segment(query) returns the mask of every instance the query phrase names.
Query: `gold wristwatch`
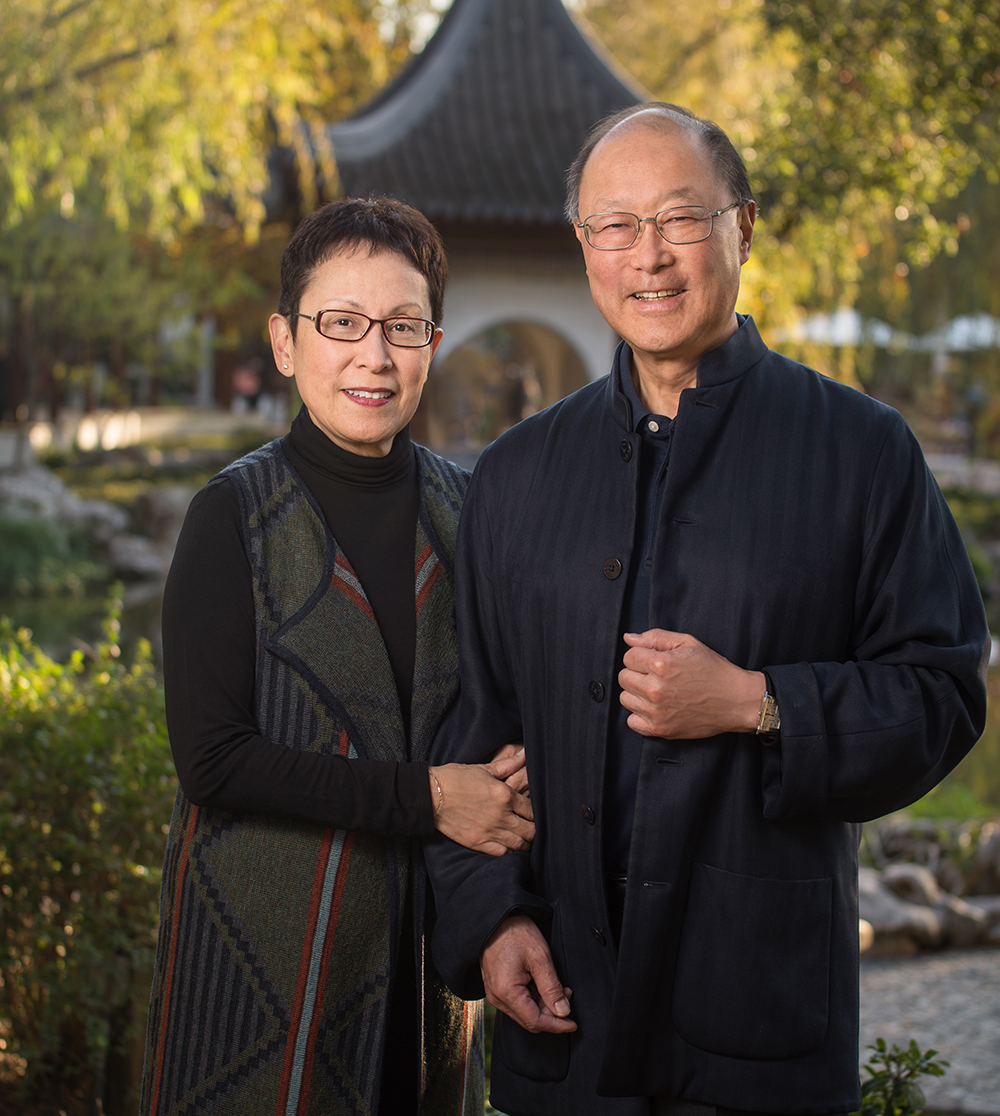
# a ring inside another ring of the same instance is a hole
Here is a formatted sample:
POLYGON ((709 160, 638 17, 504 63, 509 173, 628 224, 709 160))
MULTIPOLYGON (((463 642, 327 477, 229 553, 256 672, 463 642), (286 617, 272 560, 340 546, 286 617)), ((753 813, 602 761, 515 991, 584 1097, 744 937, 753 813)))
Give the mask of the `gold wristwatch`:
POLYGON ((756 731, 756 735, 774 735, 780 730, 780 715, 777 700, 770 692, 766 690, 761 704, 756 731))

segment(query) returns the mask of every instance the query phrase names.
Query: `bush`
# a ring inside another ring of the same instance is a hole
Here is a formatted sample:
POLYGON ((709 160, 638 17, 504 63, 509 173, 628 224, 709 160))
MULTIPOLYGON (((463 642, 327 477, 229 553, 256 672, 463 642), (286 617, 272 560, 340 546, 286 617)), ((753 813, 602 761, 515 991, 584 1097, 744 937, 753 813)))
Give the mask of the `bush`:
POLYGON ((863 1068, 870 1078, 862 1084, 862 1107, 855 1116, 917 1116, 924 1111, 926 1100, 916 1078, 923 1076, 943 1076, 949 1062, 935 1058, 938 1051, 931 1049, 922 1054, 915 1040, 911 1040, 908 1049, 902 1050, 895 1044, 889 1050, 884 1039, 880 1037, 868 1049, 874 1052, 868 1062, 863 1068))
POLYGON ((48 520, 0 516, 0 597, 64 594, 67 590, 75 595, 82 594, 86 582, 105 579, 108 571, 94 560, 85 538, 81 532, 68 530, 61 524, 48 520))
POLYGON ((93 1101, 114 1093, 115 1056, 144 1023, 144 991, 154 958, 161 859, 175 785, 166 733, 161 692, 153 671, 148 644, 141 646, 132 667, 122 663, 117 642, 121 602, 115 602, 105 623, 105 639, 88 657, 78 651, 62 666, 33 646, 29 633, 0 620, 0 1076, 7 1094, 29 1099, 71 1087, 93 1101))

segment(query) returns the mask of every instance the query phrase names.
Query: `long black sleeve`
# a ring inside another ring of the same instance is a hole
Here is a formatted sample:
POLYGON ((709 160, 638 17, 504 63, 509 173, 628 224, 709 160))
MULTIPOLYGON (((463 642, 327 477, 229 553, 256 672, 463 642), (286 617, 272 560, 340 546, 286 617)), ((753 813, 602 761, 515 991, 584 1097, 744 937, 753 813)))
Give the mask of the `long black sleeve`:
POLYGON ((180 536, 164 593, 163 634, 167 722, 174 759, 183 791, 197 805, 305 818, 340 828, 369 830, 391 835, 426 835, 433 832, 432 807, 426 764, 373 761, 300 751, 261 737, 254 714, 255 631, 250 569, 241 543, 236 492, 227 480, 215 479, 193 499, 180 536))

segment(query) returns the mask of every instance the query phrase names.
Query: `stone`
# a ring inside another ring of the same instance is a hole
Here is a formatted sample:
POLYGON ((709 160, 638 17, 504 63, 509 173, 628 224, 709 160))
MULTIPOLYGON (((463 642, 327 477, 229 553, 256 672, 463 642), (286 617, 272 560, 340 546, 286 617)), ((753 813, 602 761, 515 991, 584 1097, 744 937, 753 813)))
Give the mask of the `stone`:
POLYGON ((942 894, 936 879, 929 869, 922 865, 910 863, 893 863, 886 867, 881 874, 881 882, 898 897, 908 902, 920 904, 929 907, 935 907, 940 903, 942 894))
POLYGON ((110 563, 116 574, 125 578, 153 578, 160 579, 166 576, 170 561, 170 556, 157 547, 146 537, 135 535, 121 534, 112 539, 108 547, 108 555, 110 563))
POLYGON ((943 939, 942 921, 936 910, 926 905, 909 902, 899 898, 882 881, 877 870, 863 867, 859 871, 859 915, 872 925, 875 941, 871 955, 885 955, 889 953, 914 952, 920 947, 939 947, 943 939))
POLYGON ((42 466, 32 465, 18 473, 0 475, 0 508, 6 514, 25 518, 53 520, 84 531, 97 542, 106 544, 128 525, 128 515, 122 508, 101 500, 82 500, 52 471, 42 466))
POLYGON ((1000 927, 1000 895, 983 895, 981 896, 967 896, 965 900, 967 904, 983 911, 986 916, 988 929, 1000 927))
POLYGON ((874 944, 874 930, 870 922, 864 919, 859 919, 859 953, 864 954, 871 950, 874 944))
POLYGON ((955 947, 969 947, 979 944, 985 936, 989 927, 989 920, 986 912, 958 897, 942 893, 941 900, 936 909, 941 922, 945 943, 955 947))
POLYGON ((983 824, 977 844, 969 890, 982 894, 1000 894, 1000 822, 991 821, 983 824))

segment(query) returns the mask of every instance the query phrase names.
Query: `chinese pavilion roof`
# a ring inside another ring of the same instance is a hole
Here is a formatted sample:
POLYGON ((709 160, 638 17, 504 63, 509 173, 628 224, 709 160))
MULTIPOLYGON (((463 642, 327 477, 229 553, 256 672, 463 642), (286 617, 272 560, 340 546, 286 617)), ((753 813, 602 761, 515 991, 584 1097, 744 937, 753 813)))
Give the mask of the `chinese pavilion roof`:
POLYGON ((330 129, 345 194, 388 193, 407 201, 438 222, 562 223, 564 174, 591 126, 601 118, 647 96, 579 28, 559 0, 455 0, 431 40, 394 81, 354 117, 330 129))

